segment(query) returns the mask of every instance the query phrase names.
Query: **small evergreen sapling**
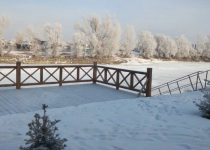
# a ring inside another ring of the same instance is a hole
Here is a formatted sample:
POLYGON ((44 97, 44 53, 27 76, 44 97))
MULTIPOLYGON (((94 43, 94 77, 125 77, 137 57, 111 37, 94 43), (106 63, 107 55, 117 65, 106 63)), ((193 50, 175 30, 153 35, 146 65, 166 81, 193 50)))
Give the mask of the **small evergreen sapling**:
POLYGON ((210 119, 210 92, 207 93, 206 92, 204 96, 205 100, 201 101, 200 104, 196 103, 195 102, 196 105, 202 113, 202 117, 204 117, 208 119, 210 119))
POLYGON ((42 109, 44 110, 44 116, 42 117, 41 118, 39 114, 35 114, 35 122, 33 119, 32 122, 28 124, 29 128, 30 131, 25 134, 31 137, 29 138, 31 139, 25 140, 27 145, 28 144, 32 144, 28 147, 24 147, 20 146, 20 150, 60 150, 65 149, 66 145, 66 144, 63 143, 67 141, 67 139, 61 139, 59 138, 59 134, 55 134, 56 130, 58 130, 58 128, 53 126, 61 120, 50 121, 48 116, 46 116, 46 109, 48 106, 44 104, 43 105, 42 109), (40 122, 42 119, 42 123, 40 122))

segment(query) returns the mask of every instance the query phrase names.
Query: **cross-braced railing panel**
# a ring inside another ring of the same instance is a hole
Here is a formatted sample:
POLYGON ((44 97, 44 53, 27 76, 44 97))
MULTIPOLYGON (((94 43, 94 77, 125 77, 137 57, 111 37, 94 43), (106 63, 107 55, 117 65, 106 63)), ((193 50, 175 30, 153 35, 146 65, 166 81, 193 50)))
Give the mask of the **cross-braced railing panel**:
POLYGON ((57 67, 54 68, 50 67, 52 68, 44 67, 43 68, 43 83, 54 83, 52 82, 57 83, 59 82, 59 69, 61 68, 57 67))
POLYGON ((116 89, 122 88, 131 90, 136 91, 141 91, 141 93, 145 93, 146 91, 146 87, 145 82, 147 79, 147 72, 134 71, 130 70, 123 69, 110 67, 102 66, 97 66, 97 77, 96 75, 97 82, 104 83, 109 85, 116 86, 116 89))
POLYGON ((93 63, 93 65, 27 65, 21 66, 21 62, 17 62, 15 66, 0 66, 0 87, 11 86, 16 86, 16 89, 20 89, 22 85, 23 86, 37 85, 50 84, 59 84, 61 87, 63 83, 84 82, 92 82, 94 85, 97 82, 110 85, 116 87, 116 89, 122 88, 130 90, 137 91, 141 94, 147 91, 147 96, 151 96, 151 88, 152 70, 151 68, 147 69, 147 72, 136 71, 124 69, 110 67, 104 66, 98 66, 96 62, 93 63), (1 82, 8 79, 11 83, 6 85, 1 82), (1 69, 5 70, 10 69, 10 72, 3 73, 1 69), (14 74, 14 79, 8 76, 14 74), (143 80, 148 80, 148 84, 143 80))
POLYGON ((63 71, 62 78, 62 82, 75 81, 77 80, 77 67, 63 67, 62 70, 63 71))
POLYGON ((108 83, 116 85, 117 81, 117 70, 111 69, 107 69, 107 83, 108 83))
POLYGON ((4 67, 6 68, 0 68, 0 87, 7 86, 14 86, 16 83, 16 68, 14 67, 8 67, 10 68, 4 67))
POLYGON ((119 86, 121 86, 129 88, 131 84, 130 83, 131 73, 129 72, 123 71, 119 71, 119 86))
POLYGON ((133 76, 134 80, 133 78, 134 81, 133 86, 134 89, 139 90, 143 88, 143 94, 146 90, 146 87, 144 87, 144 83, 146 82, 147 78, 146 74, 144 74, 134 73, 134 78, 133 76))
POLYGON ((79 67, 79 80, 83 81, 86 80, 93 80, 93 67, 79 67))
POLYGON ((23 84, 34 83, 32 84, 36 83, 40 83, 40 68, 21 68, 21 82, 22 86, 23 84))
POLYGON ((106 73, 108 72, 104 70, 106 69, 104 68, 97 68, 97 75, 96 80, 103 82, 105 82, 105 71, 106 73))

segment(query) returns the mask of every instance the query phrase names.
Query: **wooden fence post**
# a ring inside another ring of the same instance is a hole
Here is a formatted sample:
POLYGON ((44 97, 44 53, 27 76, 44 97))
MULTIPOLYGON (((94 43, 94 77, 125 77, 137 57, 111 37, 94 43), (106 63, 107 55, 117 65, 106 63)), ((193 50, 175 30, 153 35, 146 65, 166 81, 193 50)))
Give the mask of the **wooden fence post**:
POLYGON ((79 81, 80 77, 80 67, 77 67, 77 81, 79 81))
POLYGON ((133 87, 134 80, 133 76, 134 78, 134 73, 131 73, 130 76, 130 87, 129 87, 132 91, 133 87))
POLYGON ((41 67, 40 70, 40 83, 43 84, 43 67, 41 67))
POLYGON ((119 75, 120 71, 118 69, 117 71, 116 74, 117 72, 116 79, 116 90, 119 90, 119 75))
POLYGON ((104 71, 105 72, 104 75, 104 82, 107 83, 107 73, 108 69, 106 67, 104 71))
POLYGON ((151 97, 151 93, 152 83, 152 68, 147 68, 147 78, 148 80, 146 88, 146 97, 151 97))
POLYGON ((59 80, 59 86, 62 86, 62 72, 63 68, 61 67, 60 67, 59 80))
POLYGON ((97 62, 94 62, 93 65, 93 84, 96 84, 97 70, 97 62))
POLYGON ((19 62, 16 62, 16 89, 20 89, 21 87, 21 62, 17 61, 19 62))

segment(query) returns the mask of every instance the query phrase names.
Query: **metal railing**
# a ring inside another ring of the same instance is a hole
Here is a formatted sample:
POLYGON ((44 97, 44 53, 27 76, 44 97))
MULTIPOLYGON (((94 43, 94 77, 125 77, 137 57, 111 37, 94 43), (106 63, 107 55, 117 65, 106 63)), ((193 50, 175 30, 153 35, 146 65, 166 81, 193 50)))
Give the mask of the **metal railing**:
POLYGON ((206 70, 208 71, 201 71, 195 72, 193 73, 182 77, 171 81, 160 85, 152 88, 152 96, 166 95, 171 94, 182 93, 188 91, 195 91, 204 89, 208 86, 207 81, 209 81, 210 77, 210 70, 206 70))

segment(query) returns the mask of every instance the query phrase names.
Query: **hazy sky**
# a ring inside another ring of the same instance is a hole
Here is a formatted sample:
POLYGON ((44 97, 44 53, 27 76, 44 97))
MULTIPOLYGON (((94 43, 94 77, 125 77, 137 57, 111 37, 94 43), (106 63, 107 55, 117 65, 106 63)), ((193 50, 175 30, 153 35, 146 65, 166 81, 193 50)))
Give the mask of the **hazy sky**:
POLYGON ((64 41, 70 41, 71 37, 74 32, 74 24, 77 22, 82 22, 81 16, 87 17, 89 14, 94 13, 101 16, 107 12, 114 14, 120 23, 123 30, 127 24, 133 25, 138 36, 138 34, 143 30, 150 30, 153 34, 162 33, 173 38, 178 36, 181 34, 185 34, 188 39, 193 43, 195 43, 198 33, 205 35, 210 35, 210 0, 0 0, 0 15, 4 14, 11 19, 12 23, 4 35, 4 39, 13 39, 16 31, 25 29, 27 25, 31 24, 35 27, 41 29, 45 23, 53 23, 58 22, 63 25, 63 30, 62 35, 64 41))

